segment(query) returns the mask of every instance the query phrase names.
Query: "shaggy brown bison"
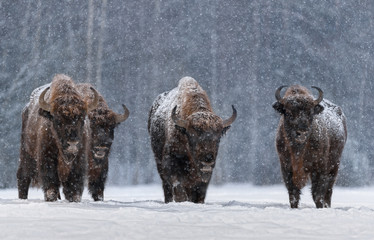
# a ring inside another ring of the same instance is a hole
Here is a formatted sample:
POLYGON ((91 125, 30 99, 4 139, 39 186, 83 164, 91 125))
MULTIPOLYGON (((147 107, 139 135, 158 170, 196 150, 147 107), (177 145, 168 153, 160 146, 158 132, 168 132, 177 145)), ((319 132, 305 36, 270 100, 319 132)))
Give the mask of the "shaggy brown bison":
MULTIPOLYGON (((123 105, 124 110, 124 114, 117 114, 110 109, 103 97, 99 94, 98 99, 98 104, 93 110, 88 113, 88 117, 89 121, 85 124, 86 131, 89 145, 88 150, 88 188, 94 201, 102 201, 104 198, 104 192, 105 182, 107 178, 108 170, 108 160, 111 147, 114 137, 114 128, 129 117, 129 112, 125 105, 123 105)), ((78 84, 77 87, 88 104, 93 101, 95 97, 92 91, 92 85, 85 83, 87 84, 78 84)))
POLYGON ((215 163, 221 137, 229 128, 236 118, 237 114, 234 106, 232 115, 228 120, 223 120, 214 114, 209 100, 206 93, 192 77, 185 77, 180 80, 177 88, 159 95, 154 102, 149 114, 148 128, 151 138, 151 145, 154 153, 158 171, 162 180, 165 199, 165 203, 173 201, 179 202, 186 201, 190 201, 196 203, 204 203, 207 189, 215 163))
POLYGON ((296 85, 288 88, 283 98, 280 95, 281 90, 286 86, 281 86, 276 90, 275 95, 277 101, 273 104, 273 108, 281 114, 281 116, 276 137, 276 146, 280 161, 281 169, 284 181, 288 191, 290 204, 292 208, 297 208, 299 203, 301 190, 306 184, 309 177, 311 180, 311 188, 313 199, 317 208, 330 207, 333 186, 337 175, 341 156, 347 137, 346 119, 340 107, 328 101, 323 99, 323 91, 317 87, 311 87, 319 91, 319 97, 314 99, 310 92, 304 87, 296 85))
POLYGON ((34 90, 31 96, 30 101, 24 109, 22 115, 22 125, 20 158, 19 167, 17 173, 19 198, 23 199, 27 199, 29 186, 32 180, 36 184, 42 187, 46 201, 55 201, 60 197, 59 190, 61 184, 63 187, 63 192, 67 200, 76 202, 80 201, 84 187, 84 182, 86 166, 86 145, 87 143, 84 132, 84 125, 86 114, 97 106, 98 98, 98 93, 92 88, 95 97, 91 104, 87 104, 80 95, 73 80, 69 77, 60 73, 54 77, 51 84, 45 85, 34 90))

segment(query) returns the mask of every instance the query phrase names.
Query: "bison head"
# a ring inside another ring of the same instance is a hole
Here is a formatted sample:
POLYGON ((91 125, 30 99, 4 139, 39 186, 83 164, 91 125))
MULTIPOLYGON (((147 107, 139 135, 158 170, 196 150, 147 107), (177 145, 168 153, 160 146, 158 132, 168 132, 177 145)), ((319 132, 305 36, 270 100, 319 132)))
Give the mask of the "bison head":
POLYGON ((124 110, 124 114, 119 114, 115 113, 108 108, 104 106, 102 106, 103 102, 101 100, 98 107, 90 112, 89 115, 92 140, 92 153, 95 164, 101 165, 108 157, 110 149, 114 138, 114 128, 119 124, 127 119, 130 113, 126 106, 122 105, 124 110))
POLYGON ((292 140, 295 140, 295 144, 304 144, 310 135, 312 122, 315 115, 320 113, 325 109, 319 104, 323 99, 323 92, 319 87, 312 86, 312 88, 317 89, 319 93, 319 97, 314 101, 313 97, 306 88, 301 86, 296 85, 290 87, 286 90, 285 95, 283 98, 280 95, 281 89, 287 86, 282 86, 277 89, 275 93, 275 97, 277 101, 273 104, 273 108, 284 116, 284 124, 287 133, 292 140))
POLYGON ((235 121, 237 114, 236 109, 232 105, 233 113, 230 119, 224 120, 210 112, 197 112, 191 115, 186 120, 179 119, 176 114, 176 110, 177 106, 176 105, 172 111, 172 119, 176 128, 186 136, 188 140, 187 148, 192 158, 192 162, 193 168, 196 168, 199 178, 204 182, 209 182, 215 163, 221 136, 229 129, 231 124, 235 121))
POLYGON ((83 137, 84 121, 87 112, 95 108, 98 102, 98 94, 95 89, 91 88, 95 96, 95 100, 88 106, 79 96, 78 94, 70 94, 58 96, 50 103, 47 103, 45 99, 45 95, 49 88, 48 86, 41 94, 39 98, 39 102, 40 108, 39 113, 51 121, 52 125, 51 130, 58 146, 62 152, 64 160, 68 164, 72 162, 83 147, 82 141, 83 137))

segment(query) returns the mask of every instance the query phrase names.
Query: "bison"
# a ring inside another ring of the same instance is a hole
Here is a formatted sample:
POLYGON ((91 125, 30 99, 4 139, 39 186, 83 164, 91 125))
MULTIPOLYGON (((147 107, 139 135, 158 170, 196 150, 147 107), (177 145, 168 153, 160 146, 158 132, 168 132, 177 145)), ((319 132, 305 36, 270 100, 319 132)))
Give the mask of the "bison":
MULTIPOLYGON (((88 189, 92 197, 96 201, 102 201, 104 198, 104 192, 105 182, 107 178, 108 170, 108 159, 111 147, 114 137, 114 131, 115 127, 128 118, 129 114, 127 107, 123 104, 124 114, 117 114, 110 109, 103 97, 99 93, 97 106, 88 113, 88 121, 85 125, 89 147, 88 148, 88 189)), ((77 86, 82 95, 87 102, 92 102, 94 98, 94 93, 90 90, 94 87, 87 83, 79 84, 77 86)))
POLYGON ((38 88, 33 91, 29 102, 24 109, 22 115, 22 127, 19 168, 17 174, 19 199, 27 199, 28 195, 28 191, 31 181, 36 185, 42 187, 45 201, 55 201, 60 197, 59 188, 62 184, 65 197, 68 201, 80 202, 84 186, 84 181, 86 172, 86 158, 87 140, 84 133, 84 124, 87 113, 96 107, 98 100, 98 94, 95 89, 91 88, 95 99, 89 104, 86 103, 79 93, 73 80, 68 76, 61 74, 57 74, 53 79, 51 83, 38 88))
POLYGON ((276 147, 279 157, 283 179, 288 191, 290 204, 291 208, 297 208, 299 203, 301 190, 310 178, 311 182, 311 188, 313 199, 317 208, 331 207, 331 199, 333 186, 337 176, 342 153, 347 137, 346 119, 340 107, 323 98, 323 92, 320 88, 312 86, 319 92, 319 97, 315 100, 306 87, 295 85, 288 88, 285 93, 283 99, 280 95, 281 89, 287 86, 282 86, 277 89, 275 93, 275 97, 277 101, 273 104, 273 108, 281 114, 276 137, 276 147))
POLYGON ((206 93, 192 77, 184 77, 179 82, 179 86, 170 91, 160 94, 155 100, 149 113, 148 130, 151 137, 151 144, 154 154, 158 171, 162 181, 165 199, 165 203, 173 201, 177 202, 188 201, 196 203, 204 203, 207 189, 216 160, 219 144, 221 137, 230 127, 237 117, 237 113, 233 105, 233 115, 228 120, 223 120, 213 112, 209 99, 206 93))

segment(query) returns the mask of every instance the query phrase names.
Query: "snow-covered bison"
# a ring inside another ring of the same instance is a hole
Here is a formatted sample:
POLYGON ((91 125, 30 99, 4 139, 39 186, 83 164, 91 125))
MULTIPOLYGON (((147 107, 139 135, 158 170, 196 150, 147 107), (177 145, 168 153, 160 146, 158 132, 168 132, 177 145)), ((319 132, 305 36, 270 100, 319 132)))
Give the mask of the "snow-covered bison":
POLYGON ((94 99, 91 104, 86 103, 78 91, 75 84, 71 78, 62 74, 58 74, 53 79, 51 83, 38 88, 33 91, 29 102, 22 112, 22 126, 20 156, 19 168, 17 174, 19 198, 23 199, 27 199, 29 186, 32 180, 38 186, 42 187, 46 201, 55 201, 60 197, 59 188, 62 184, 65 197, 68 201, 80 202, 84 186, 84 181, 87 162, 86 161, 87 139, 85 138, 84 129, 85 118, 88 112, 96 107, 98 100, 98 93, 92 88, 94 99))
POLYGON ((204 203, 207 189, 215 163, 221 137, 229 128, 236 118, 237 114, 234 106, 232 115, 228 120, 223 120, 218 116, 214 114, 210 102, 206 93, 192 77, 184 77, 179 82, 179 86, 170 91, 160 94, 156 99, 153 104, 149 114, 148 128, 151 138, 151 145, 154 153, 158 171, 162 180, 165 199, 165 203, 173 201, 177 202, 188 201, 196 203, 204 203))
POLYGON ((323 91, 317 87, 311 87, 319 91, 319 96, 316 100, 304 86, 294 85, 287 89, 283 98, 280 95, 281 89, 287 86, 281 86, 276 90, 275 95, 277 101, 273 104, 273 108, 281 114, 281 116, 276 137, 276 146, 280 161, 281 169, 284 181, 288 191, 290 204, 292 208, 297 208, 299 203, 301 190, 306 184, 309 177, 311 180, 312 188, 311 188, 313 199, 317 208, 330 207, 333 186, 337 175, 341 156, 347 137, 346 119, 340 107, 328 101, 323 99, 323 91))
MULTIPOLYGON (((98 95, 98 103, 96 107, 88 113, 88 121, 85 125, 89 147, 88 148, 88 189, 92 197, 96 201, 102 201, 104 198, 104 189, 108 171, 108 160, 111 147, 114 137, 114 131, 115 127, 128 118, 129 114, 127 107, 123 104, 124 114, 118 114, 111 110, 102 96, 98 95)), ((92 90, 93 86, 87 83, 82 84, 77 84, 77 87, 87 103, 91 103, 94 101, 95 97, 92 90)))

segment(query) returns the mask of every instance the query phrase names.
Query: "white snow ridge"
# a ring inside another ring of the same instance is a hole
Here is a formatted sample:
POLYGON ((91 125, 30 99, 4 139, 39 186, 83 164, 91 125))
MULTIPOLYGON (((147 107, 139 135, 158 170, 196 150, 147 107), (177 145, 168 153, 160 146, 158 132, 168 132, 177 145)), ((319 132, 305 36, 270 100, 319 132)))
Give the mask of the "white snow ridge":
POLYGON ((374 187, 351 189, 335 187, 332 202, 332 208, 326 209, 316 209, 309 192, 309 188, 304 189, 299 209, 290 209, 286 188, 281 185, 265 187, 257 187, 247 184, 230 184, 221 186, 210 186, 205 204, 181 203, 174 203, 164 204, 161 185, 152 185, 121 187, 107 187, 104 202, 93 202, 86 191, 81 203, 70 203, 65 200, 51 203, 44 202, 42 190, 30 189, 29 200, 17 200, 17 189, 0 190, 0 239, 38 239, 91 239, 164 239, 257 239, 338 239, 374 239, 374 187))

